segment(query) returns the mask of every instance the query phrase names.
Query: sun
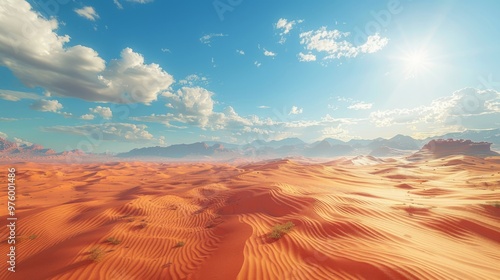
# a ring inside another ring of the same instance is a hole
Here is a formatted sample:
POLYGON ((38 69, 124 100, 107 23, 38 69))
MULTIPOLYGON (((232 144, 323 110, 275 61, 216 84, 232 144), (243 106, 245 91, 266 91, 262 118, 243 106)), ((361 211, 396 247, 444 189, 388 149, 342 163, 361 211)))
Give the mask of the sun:
POLYGON ((431 64, 429 57, 425 51, 420 50, 418 51, 414 51, 407 53, 403 59, 404 61, 406 78, 414 78, 430 70, 431 64))

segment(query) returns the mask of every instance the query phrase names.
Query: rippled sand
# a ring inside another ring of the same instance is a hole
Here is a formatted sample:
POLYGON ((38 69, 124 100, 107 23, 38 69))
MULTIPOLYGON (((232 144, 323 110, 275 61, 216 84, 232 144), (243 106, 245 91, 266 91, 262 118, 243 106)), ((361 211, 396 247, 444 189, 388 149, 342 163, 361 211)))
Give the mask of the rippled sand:
MULTIPOLYGON (((343 159, 321 164, 281 160, 239 165, 200 163, 196 164, 122 163, 66 165, 34 163, 15 164, 17 172, 18 261, 15 274, 0 270, 0 279, 500 279, 500 158, 479 159, 472 157, 455 156, 429 161, 406 163, 399 160, 343 159), (289 233, 277 240, 267 237, 274 225, 292 221, 296 225, 289 233), (91 261, 89 252, 94 248, 102 249, 100 262, 91 261), (110 236, 119 240, 118 244, 107 241, 110 236)), ((0 198, 0 220, 6 221, 6 192, 0 198)), ((5 238, 1 244, 1 252, 8 252, 5 238)), ((1 228, 1 236, 7 237, 6 227, 1 228)))

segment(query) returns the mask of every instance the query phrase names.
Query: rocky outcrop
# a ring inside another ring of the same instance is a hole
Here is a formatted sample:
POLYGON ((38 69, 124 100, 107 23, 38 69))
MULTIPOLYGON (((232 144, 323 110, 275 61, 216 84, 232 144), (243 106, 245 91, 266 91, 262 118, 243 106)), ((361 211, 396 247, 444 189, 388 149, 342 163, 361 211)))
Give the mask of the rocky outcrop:
POLYGON ((466 140, 460 139, 461 140, 447 139, 440 139, 436 140, 432 140, 426 144, 417 152, 409 157, 407 159, 414 160, 434 158, 439 158, 454 155, 464 155, 480 157, 494 156, 498 156, 499 154, 491 150, 491 143, 485 142, 474 142, 470 140, 466 140))

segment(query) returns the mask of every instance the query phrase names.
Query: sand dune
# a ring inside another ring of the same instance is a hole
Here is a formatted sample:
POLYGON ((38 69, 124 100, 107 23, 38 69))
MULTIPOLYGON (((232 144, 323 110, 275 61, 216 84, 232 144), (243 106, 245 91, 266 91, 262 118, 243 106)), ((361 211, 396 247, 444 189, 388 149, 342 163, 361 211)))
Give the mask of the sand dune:
MULTIPOLYGON (((281 160, 236 165, 203 163, 175 164, 128 162, 122 163, 59 165, 38 163, 15 163, 17 171, 18 260, 16 274, 0 271, 0 279, 500 279, 500 243, 500 157, 482 159, 466 156, 452 156, 423 162, 406 162, 402 160, 367 158, 343 159, 320 164, 281 160), (295 227, 279 239, 268 237, 274 225, 293 221, 295 227), (93 248, 100 248, 93 255, 103 258, 97 262, 90 259, 93 248)), ((6 198, 3 192, 0 202, 1 221, 6 219, 6 198)), ((1 244, 2 252, 8 251, 5 239, 1 244)), ((7 236, 7 229, 2 226, 1 235, 7 236)))

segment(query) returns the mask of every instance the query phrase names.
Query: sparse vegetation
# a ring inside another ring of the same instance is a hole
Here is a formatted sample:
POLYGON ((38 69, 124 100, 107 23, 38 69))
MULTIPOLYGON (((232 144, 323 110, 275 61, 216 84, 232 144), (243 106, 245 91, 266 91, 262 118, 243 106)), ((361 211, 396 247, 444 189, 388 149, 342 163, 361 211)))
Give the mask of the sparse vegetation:
POLYGON ((89 251, 89 259, 95 262, 99 262, 103 259, 105 252, 101 248, 97 247, 93 248, 89 251))
POLYGON ((31 240, 33 240, 37 238, 38 236, 35 234, 31 234, 28 238, 31 240))
POLYGON ((148 224, 146 224, 148 223, 144 221, 140 223, 139 226, 142 230, 143 229, 146 228, 148 224))
POLYGON ((272 231, 268 236, 268 238, 276 239, 280 239, 282 237, 287 233, 290 232, 293 227, 295 227, 295 224, 292 222, 285 222, 287 223, 275 225, 272 230, 272 231))
POLYGON ((106 239, 106 241, 114 245, 117 245, 121 243, 121 240, 118 239, 114 237, 110 237, 106 239))
POLYGON ((176 243, 175 247, 178 247, 176 248, 181 247, 182 247, 186 244, 185 243, 184 241, 180 241, 176 243))

